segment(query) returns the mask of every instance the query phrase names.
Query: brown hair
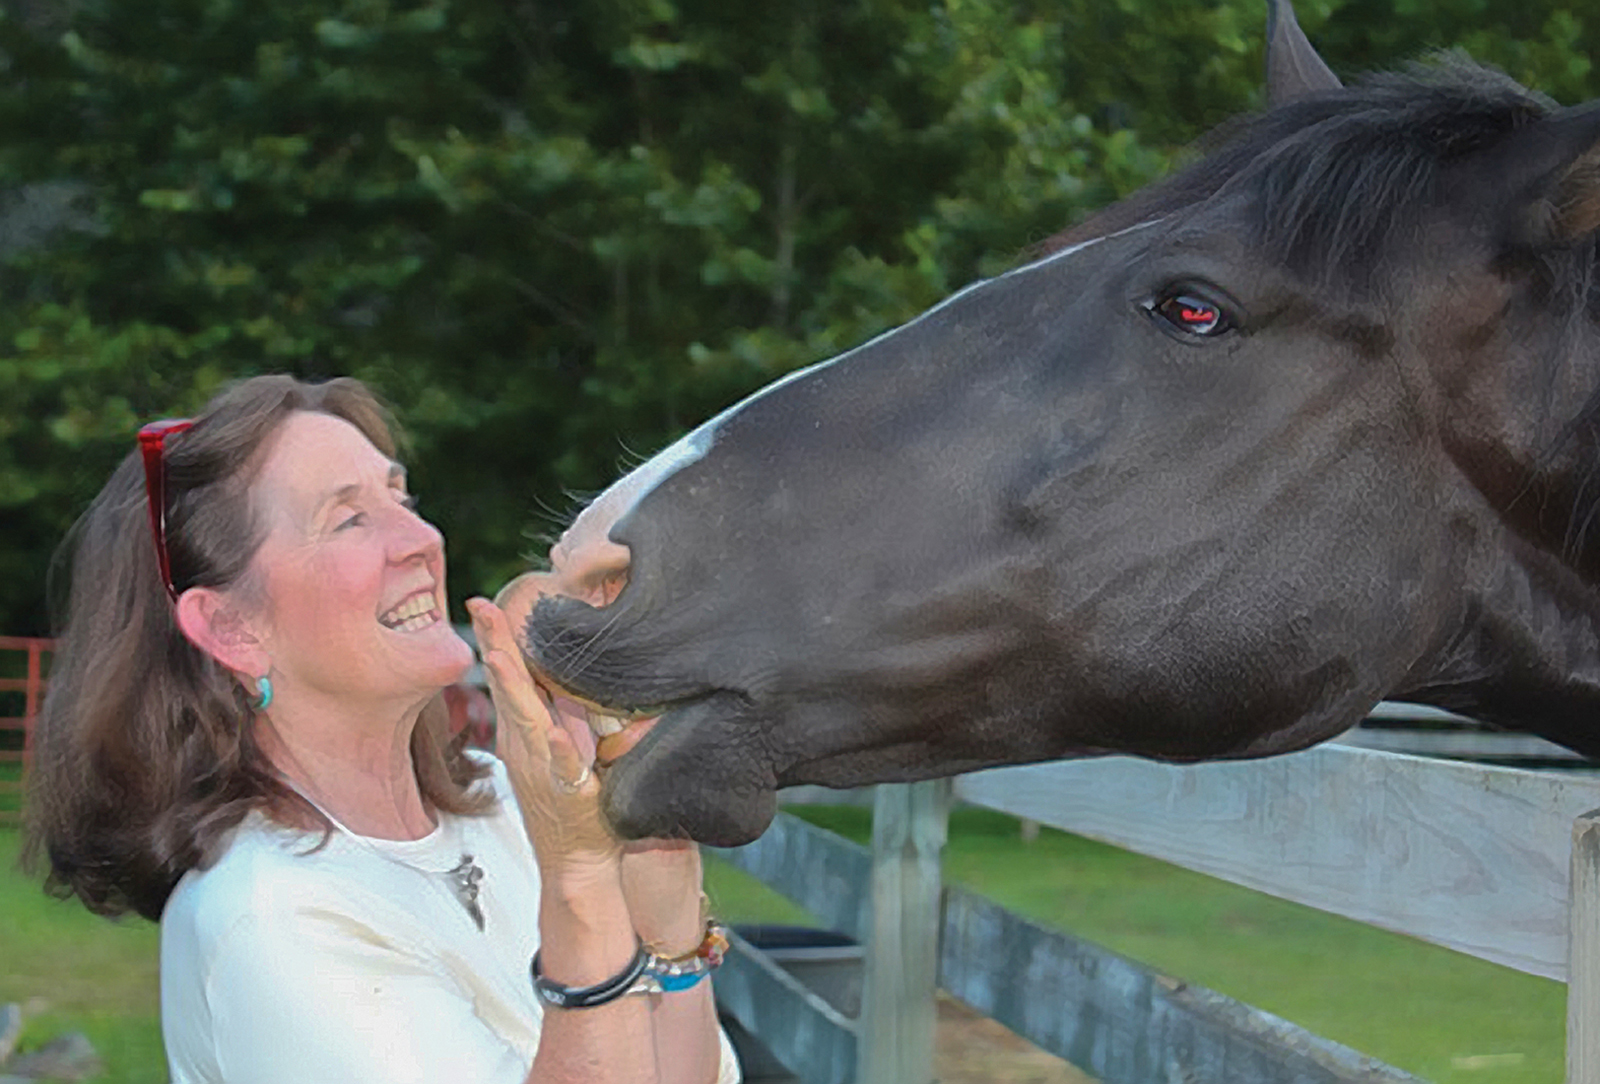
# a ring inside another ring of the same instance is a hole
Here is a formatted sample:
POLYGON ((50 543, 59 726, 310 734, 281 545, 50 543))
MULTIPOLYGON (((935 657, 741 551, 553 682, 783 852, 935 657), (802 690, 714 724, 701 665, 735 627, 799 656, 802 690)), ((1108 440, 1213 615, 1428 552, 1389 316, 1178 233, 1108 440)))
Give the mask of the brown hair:
MULTIPOLYGON (((62 897, 76 895, 94 912, 113 916, 131 910, 156 921, 181 875, 211 859, 221 838, 254 808, 283 822, 331 824, 280 779, 255 739, 249 695, 232 674, 184 638, 161 577, 148 522, 141 458, 131 451, 64 541, 56 561, 71 562, 70 592, 45 701, 38 719, 29 789, 27 862, 36 862, 41 848, 50 861, 46 889, 62 897)), ((166 445, 166 530, 173 584, 180 593, 190 586, 249 588, 245 574, 264 536, 248 497, 260 451, 291 412, 312 411, 347 419, 391 459, 397 454, 397 431, 385 407, 363 384, 346 378, 313 385, 282 375, 251 378, 219 392, 185 433, 169 436, 166 445)), ((435 807, 454 813, 482 812, 491 799, 468 788, 485 770, 445 743, 443 698, 435 698, 412 733, 411 752, 422 795, 435 807)))

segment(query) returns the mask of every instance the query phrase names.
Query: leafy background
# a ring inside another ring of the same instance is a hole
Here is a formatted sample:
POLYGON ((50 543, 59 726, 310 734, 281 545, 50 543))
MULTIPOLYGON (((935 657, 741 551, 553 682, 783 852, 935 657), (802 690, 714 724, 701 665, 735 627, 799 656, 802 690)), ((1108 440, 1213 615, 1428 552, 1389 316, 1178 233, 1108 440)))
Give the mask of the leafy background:
MULTIPOLYGON (((265 370, 367 378, 393 403, 414 437, 413 484, 451 542, 454 597, 498 587, 582 493, 602 486, 629 454, 647 452, 769 379, 902 321, 962 284, 1017 262, 1032 244, 1164 172, 1209 125, 1259 102, 1263 0, 803 0, 777 5, 708 0, 0 0, 0 536, 0 632, 48 632, 44 582, 52 548, 129 447, 141 420, 192 411, 223 382, 265 370)), ((1457 45, 1569 104, 1598 93, 1578 8, 1548 0, 1304 0, 1299 16, 1335 70, 1348 75, 1457 45)))

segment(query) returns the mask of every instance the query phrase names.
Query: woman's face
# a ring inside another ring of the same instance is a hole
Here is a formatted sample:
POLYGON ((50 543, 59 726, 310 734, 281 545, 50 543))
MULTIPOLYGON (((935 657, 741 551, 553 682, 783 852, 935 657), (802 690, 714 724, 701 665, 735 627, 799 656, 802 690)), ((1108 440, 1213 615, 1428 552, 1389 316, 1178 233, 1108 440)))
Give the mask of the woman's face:
POLYGON ((403 470, 346 420, 322 413, 299 411, 289 416, 272 440, 252 491, 253 504, 267 531, 251 567, 262 596, 256 622, 272 660, 275 694, 283 699, 340 699, 408 707, 429 698, 442 687, 458 680, 472 661, 471 651, 448 622, 442 535, 413 511, 403 470))

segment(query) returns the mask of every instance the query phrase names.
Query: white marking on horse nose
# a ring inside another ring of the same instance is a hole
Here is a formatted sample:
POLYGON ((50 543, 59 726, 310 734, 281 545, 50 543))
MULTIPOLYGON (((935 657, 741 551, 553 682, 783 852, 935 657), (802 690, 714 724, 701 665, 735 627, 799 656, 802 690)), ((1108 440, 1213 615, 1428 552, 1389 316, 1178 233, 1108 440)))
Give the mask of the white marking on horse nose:
POLYGON ((609 489, 584 510, 550 550, 551 573, 558 593, 583 600, 595 606, 603 606, 613 601, 626 584, 632 554, 627 546, 614 541, 608 536, 614 524, 634 501, 633 494, 620 484, 609 489))
MULTIPOLYGON (((583 511, 550 554, 554 565, 557 551, 566 548, 563 557, 577 568, 602 565, 611 558, 601 548, 613 526, 642 499, 668 478, 707 454, 722 423, 752 404, 791 383, 840 362, 916 324, 992 280, 979 280, 961 289, 907 323, 891 329, 839 355, 790 372, 719 413, 618 480, 583 511)), ((1138 223, 1106 236, 1087 239, 1032 263, 1005 272, 1000 279, 1024 275, 1107 240, 1151 226, 1160 219, 1138 223)))

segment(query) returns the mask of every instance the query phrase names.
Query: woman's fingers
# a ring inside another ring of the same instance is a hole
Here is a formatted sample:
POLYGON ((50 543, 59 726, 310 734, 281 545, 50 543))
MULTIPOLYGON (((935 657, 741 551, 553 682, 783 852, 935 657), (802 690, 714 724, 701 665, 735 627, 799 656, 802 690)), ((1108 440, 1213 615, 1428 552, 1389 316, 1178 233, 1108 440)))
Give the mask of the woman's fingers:
POLYGON ((566 791, 598 792, 599 784, 592 774, 593 754, 592 737, 586 751, 578 740, 579 727, 584 735, 590 734, 587 721, 579 708, 576 719, 571 716, 567 707, 572 702, 554 698, 547 701, 553 722, 547 738, 551 768, 557 782, 566 791))
POLYGON ((501 648, 486 650, 482 656, 491 692, 512 723, 537 731, 543 739, 553 724, 548 708, 519 662, 501 648))
POLYGON ((563 792, 599 791, 592 774, 592 740, 585 750, 575 735, 588 733, 587 723, 578 705, 554 700, 532 680, 503 610, 486 600, 473 599, 468 604, 491 692, 507 721, 517 725, 535 758, 545 762, 552 779, 563 792))
POLYGON ((595 759, 596 741, 593 730, 589 726, 587 713, 583 705, 569 698, 556 694, 549 697, 550 709, 556 723, 571 742, 578 758, 584 764, 592 765, 595 759))
POLYGON ((620 844, 599 811, 600 786, 591 769, 592 745, 587 757, 574 738, 579 725, 587 732, 587 723, 579 706, 557 701, 533 681, 503 609, 484 599, 472 599, 468 605, 499 718, 497 744, 521 806, 524 823, 542 869, 552 876, 612 867, 620 860, 620 844))

